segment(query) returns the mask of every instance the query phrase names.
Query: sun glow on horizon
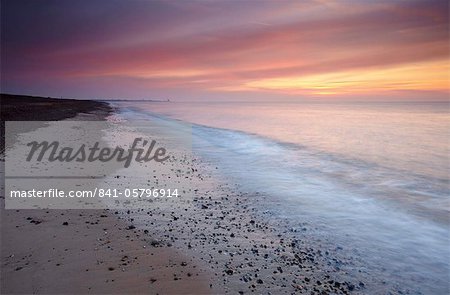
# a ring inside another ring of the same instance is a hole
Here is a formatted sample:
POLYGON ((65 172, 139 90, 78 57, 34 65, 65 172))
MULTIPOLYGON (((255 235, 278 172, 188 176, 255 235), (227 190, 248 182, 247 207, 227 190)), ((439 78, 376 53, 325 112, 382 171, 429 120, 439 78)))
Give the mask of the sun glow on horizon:
POLYGON ((367 69, 327 73, 323 74, 288 77, 280 77, 253 81, 245 84, 243 87, 253 89, 290 91, 297 92, 302 92, 321 95, 335 95, 358 92, 359 93, 376 91, 405 90, 416 90, 445 91, 449 91, 449 78, 450 68, 448 60, 440 60, 434 62, 410 64, 384 69, 367 69))

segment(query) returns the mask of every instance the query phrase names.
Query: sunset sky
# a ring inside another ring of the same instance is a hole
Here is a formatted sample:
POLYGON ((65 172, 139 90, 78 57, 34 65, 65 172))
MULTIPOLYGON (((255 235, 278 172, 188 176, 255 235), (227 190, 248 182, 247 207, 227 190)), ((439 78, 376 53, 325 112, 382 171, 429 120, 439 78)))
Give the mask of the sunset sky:
POLYGON ((115 1, 33 1, 1 0, 1 91, 8 93, 80 98, 110 98, 191 100, 200 99, 325 99, 438 100, 449 99, 449 12, 448 1, 327 1, 115 1))

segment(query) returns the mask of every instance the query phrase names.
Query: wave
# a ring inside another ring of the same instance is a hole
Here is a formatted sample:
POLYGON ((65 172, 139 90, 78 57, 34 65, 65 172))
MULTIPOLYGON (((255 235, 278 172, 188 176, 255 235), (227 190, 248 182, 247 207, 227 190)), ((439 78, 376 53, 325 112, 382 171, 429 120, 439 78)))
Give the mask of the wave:
POLYGON ((194 153, 211 163, 230 183, 238 185, 241 191, 255 194, 255 198, 262 195, 266 196, 265 201, 259 202, 262 210, 270 210, 275 217, 288 220, 290 224, 295 225, 306 221, 321 229, 320 233, 324 238, 360 251, 365 258, 366 264, 387 276, 401 273, 406 284, 411 277, 419 278, 420 284, 433 284, 446 288, 449 265, 442 257, 448 257, 450 253, 448 247, 449 241, 448 230, 449 220, 448 197, 449 193, 448 180, 424 176, 400 169, 392 169, 379 164, 312 149, 304 145, 286 142, 242 131, 190 123, 136 108, 123 109, 123 113, 130 118, 154 121, 170 122, 173 126, 190 124, 189 132, 192 132, 192 148, 194 153))

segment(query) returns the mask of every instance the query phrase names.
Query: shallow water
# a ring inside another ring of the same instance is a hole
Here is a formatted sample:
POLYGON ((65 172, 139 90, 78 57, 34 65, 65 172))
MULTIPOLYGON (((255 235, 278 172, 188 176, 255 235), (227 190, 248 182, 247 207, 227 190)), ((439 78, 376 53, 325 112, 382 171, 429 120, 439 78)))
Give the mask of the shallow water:
POLYGON ((347 249, 357 250, 364 264, 366 273, 376 276, 419 293, 445 294, 448 290, 449 266, 449 138, 450 118, 447 103, 339 103, 158 103, 128 102, 119 106, 165 120, 177 119, 193 123, 193 151, 214 163, 222 173, 247 192, 259 192, 270 196, 270 203, 263 204, 279 218, 290 220, 293 225, 306 221, 318 225, 315 234, 347 249))

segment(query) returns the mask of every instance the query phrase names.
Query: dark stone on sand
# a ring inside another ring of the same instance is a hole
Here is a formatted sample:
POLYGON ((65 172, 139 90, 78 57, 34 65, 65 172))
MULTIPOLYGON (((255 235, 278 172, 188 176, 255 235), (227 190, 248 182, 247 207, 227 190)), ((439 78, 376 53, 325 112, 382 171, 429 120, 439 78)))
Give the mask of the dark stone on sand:
POLYGON ((149 243, 154 247, 158 247, 160 244, 160 242, 156 240, 153 240, 149 243))
POLYGON ((68 226, 68 222, 63 222, 62 226, 63 225, 68 226))
POLYGON ((133 225, 131 225, 126 228, 129 230, 131 230, 137 228, 133 225))

